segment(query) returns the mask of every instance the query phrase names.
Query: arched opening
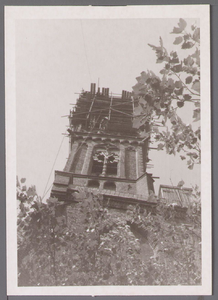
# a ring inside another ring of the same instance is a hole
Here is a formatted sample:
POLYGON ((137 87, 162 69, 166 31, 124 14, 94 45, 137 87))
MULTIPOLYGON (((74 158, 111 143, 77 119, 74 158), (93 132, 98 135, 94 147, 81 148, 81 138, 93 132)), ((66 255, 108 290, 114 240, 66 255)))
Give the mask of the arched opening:
POLYGON ((116 184, 114 182, 108 181, 104 183, 104 189, 112 190, 116 190, 116 184))
POLYGON ((104 155, 99 151, 98 152, 97 151, 93 157, 93 160, 92 165, 91 174, 94 175, 98 176, 102 174, 103 170, 104 159, 104 155))
POLYGON ((99 188, 99 182, 96 180, 89 180, 88 183, 88 187, 95 188, 99 188))
POLYGON ((97 176, 117 176, 118 171, 119 153, 119 149, 111 145, 100 145, 96 147, 94 152, 93 153, 92 166, 91 170, 91 174, 97 176))

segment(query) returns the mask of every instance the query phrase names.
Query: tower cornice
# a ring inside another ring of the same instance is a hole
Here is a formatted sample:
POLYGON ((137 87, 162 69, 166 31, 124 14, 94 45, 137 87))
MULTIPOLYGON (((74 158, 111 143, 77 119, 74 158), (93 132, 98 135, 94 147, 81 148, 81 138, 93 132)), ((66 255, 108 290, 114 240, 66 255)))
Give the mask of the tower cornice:
POLYGON ((133 143, 141 144, 148 140, 150 137, 149 133, 147 136, 148 137, 130 136, 122 136, 104 133, 104 132, 91 132, 76 131, 68 130, 69 133, 72 139, 77 140, 89 140, 107 142, 115 142, 124 143, 135 144, 133 143))

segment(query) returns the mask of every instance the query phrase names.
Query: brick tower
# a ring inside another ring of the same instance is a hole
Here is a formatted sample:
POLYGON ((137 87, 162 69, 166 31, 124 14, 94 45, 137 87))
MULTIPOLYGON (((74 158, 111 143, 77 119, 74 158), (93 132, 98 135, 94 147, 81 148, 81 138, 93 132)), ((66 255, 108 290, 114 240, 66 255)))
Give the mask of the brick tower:
MULTIPOLYGON (((154 191, 152 175, 146 172, 148 157, 149 134, 145 137, 141 137, 138 131, 133 126, 134 101, 131 96, 130 92, 122 91, 122 95, 118 95, 110 93, 108 88, 96 89, 96 84, 91 84, 91 90, 82 92, 80 95, 74 108, 70 113, 69 118, 69 129, 68 129, 70 144, 69 156, 65 167, 63 171, 55 171, 55 178, 52 190, 51 195, 61 200, 70 201, 74 201, 76 198, 71 196, 77 191, 84 190, 97 193, 102 194, 104 199, 114 208, 125 208, 126 205, 136 203, 151 207, 156 204, 149 195, 154 191)), ((144 129, 149 131, 149 127, 144 129)))

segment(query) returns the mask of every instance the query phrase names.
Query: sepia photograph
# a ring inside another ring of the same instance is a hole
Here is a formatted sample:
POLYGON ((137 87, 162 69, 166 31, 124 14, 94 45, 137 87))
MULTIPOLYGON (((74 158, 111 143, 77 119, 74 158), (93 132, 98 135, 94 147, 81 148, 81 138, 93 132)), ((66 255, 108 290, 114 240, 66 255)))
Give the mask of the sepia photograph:
POLYGON ((210 75, 210 52, 209 5, 154 6, 103 7, 5 7, 6 93, 7 247, 8 295, 211 295, 211 186, 210 75))

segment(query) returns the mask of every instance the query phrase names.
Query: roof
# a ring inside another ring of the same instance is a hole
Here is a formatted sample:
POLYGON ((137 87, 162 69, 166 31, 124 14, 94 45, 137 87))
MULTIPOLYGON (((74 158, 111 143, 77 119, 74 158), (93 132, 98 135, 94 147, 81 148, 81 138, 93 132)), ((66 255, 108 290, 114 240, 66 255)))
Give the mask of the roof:
POLYGON ((193 200, 193 198, 192 189, 190 188, 174 186, 164 185, 160 185, 159 192, 159 197, 163 200, 165 200, 166 204, 171 205, 176 205, 182 207, 188 207, 193 200))

